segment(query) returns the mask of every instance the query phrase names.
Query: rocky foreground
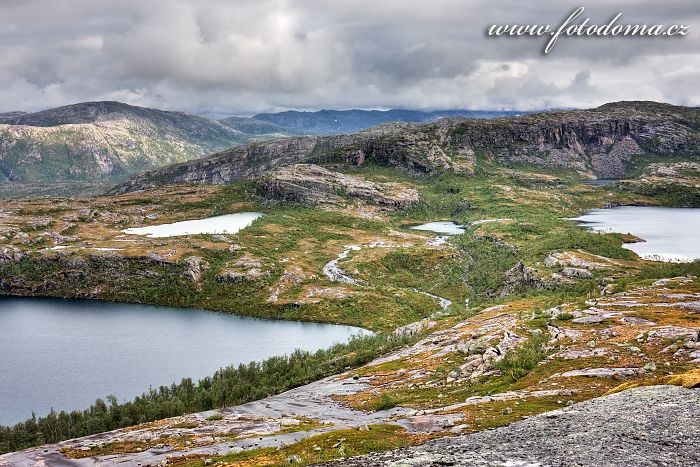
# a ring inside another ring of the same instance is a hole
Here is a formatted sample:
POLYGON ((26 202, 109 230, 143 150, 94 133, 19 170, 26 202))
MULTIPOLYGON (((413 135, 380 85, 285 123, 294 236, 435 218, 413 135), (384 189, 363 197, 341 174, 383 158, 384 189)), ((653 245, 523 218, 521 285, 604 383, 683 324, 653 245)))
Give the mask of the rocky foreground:
POLYGON ((386 453, 369 455, 325 464, 353 467, 378 466, 439 466, 452 465, 568 466, 572 465, 643 466, 700 465, 700 391, 670 386, 654 386, 631 390, 581 403, 524 420, 508 426, 455 438, 445 438, 419 446, 386 453))
POLYGON ((347 457, 363 452, 363 444, 383 442, 384 449, 424 443, 431 439, 449 437, 417 448, 363 458, 338 461, 352 465, 443 465, 459 464, 550 465, 693 465, 700 457, 700 392, 658 385, 672 384, 691 388, 700 386, 700 280, 681 276, 590 301, 584 308, 570 303, 539 312, 526 299, 492 307, 467 320, 422 321, 396 329, 399 335, 422 333, 426 336, 415 344, 374 361, 363 367, 245 405, 187 415, 1 456, 0 466, 139 465, 243 465, 237 462, 249 459, 253 465, 305 464, 347 457), (513 378, 518 359, 530 352, 542 352, 525 377, 513 378), (655 386, 626 392, 581 404, 575 403, 638 386, 655 386), (527 420, 495 430, 483 431, 522 420, 527 420))

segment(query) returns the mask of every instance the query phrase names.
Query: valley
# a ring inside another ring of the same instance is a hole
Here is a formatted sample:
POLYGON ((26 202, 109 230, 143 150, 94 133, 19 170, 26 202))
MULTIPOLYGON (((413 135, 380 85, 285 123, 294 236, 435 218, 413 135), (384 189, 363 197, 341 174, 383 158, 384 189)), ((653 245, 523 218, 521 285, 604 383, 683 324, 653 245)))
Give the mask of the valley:
POLYGON ((229 117, 218 121, 203 116, 140 107, 109 101, 81 103, 32 113, 15 111, 0 114, 0 197, 93 196, 103 193, 116 183, 143 171, 203 157, 217 151, 249 143, 296 135, 339 134, 362 130, 385 122, 398 121, 427 122, 450 116, 467 116, 475 118, 490 118, 515 112, 446 111, 426 112, 405 110, 375 111, 354 110, 295 113, 291 112, 261 114, 250 117, 229 117))
MULTIPOLYGON (((688 208, 689 222, 699 222, 697 173, 700 114, 697 109, 645 102, 611 103, 593 110, 538 114, 490 120, 444 119, 425 124, 392 123, 349 135, 288 137, 241 146, 195 160, 140 173, 96 197, 15 198, 3 200, 0 210, 0 295, 91 299, 203 309, 251 317, 349 325, 374 330, 376 334, 322 353, 286 359, 288 382, 265 376, 256 389, 211 401, 188 396, 176 385, 137 417, 124 418, 129 402, 85 410, 79 430, 40 417, 17 428, 0 428, 0 450, 15 451, 46 442, 52 445, 0 456, 0 465, 92 465, 121 462, 145 465, 304 465, 418 445, 470 439, 468 434, 506 425, 553 410, 574 410, 580 402, 618 392, 617 401, 646 392, 638 387, 675 385, 690 388, 699 386, 700 262, 662 262, 640 257, 626 245, 644 240, 644 231, 589 231, 573 219, 591 210, 623 206, 672 206, 688 208), (238 231, 166 236, 144 235, 158 226, 240 213, 263 213, 238 231), (308 374, 297 374, 301 361, 314 361, 308 374), (596 178, 622 179, 604 184, 589 183, 596 178)), ((208 394, 210 382, 192 383, 192 394, 208 394)), ((357 463, 385 462, 379 456, 357 463)))

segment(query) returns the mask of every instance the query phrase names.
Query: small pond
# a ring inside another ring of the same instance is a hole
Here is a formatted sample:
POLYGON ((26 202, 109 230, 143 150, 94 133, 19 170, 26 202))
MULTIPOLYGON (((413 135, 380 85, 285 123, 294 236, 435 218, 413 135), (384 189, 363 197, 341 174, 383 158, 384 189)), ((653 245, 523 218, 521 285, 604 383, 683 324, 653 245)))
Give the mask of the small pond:
POLYGON ((446 235, 456 235, 463 234, 465 231, 464 227, 456 224, 450 221, 440 221, 436 222, 432 222, 410 227, 415 230, 428 231, 446 235))
POLYGON ((263 214, 259 212, 242 212, 240 213, 230 214, 201 219, 183 221, 167 224, 125 229, 123 232, 129 234, 144 235, 153 238, 158 238, 199 234, 233 234, 250 225, 263 214))

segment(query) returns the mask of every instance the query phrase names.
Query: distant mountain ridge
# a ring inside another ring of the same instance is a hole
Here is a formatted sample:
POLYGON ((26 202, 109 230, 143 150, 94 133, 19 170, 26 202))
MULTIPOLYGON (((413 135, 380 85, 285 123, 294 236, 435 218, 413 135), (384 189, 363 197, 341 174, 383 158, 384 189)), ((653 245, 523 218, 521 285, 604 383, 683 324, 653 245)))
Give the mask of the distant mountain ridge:
POLYGON ((257 140, 256 138, 211 119, 181 112, 169 112, 108 101, 75 104, 33 113, 11 112, 0 114, 0 181, 33 182, 116 180, 122 179, 142 171, 207 155, 213 152, 257 140))
POLYGON ((252 135, 277 134, 283 135, 296 134, 300 132, 298 132, 267 121, 249 117, 240 117, 234 116, 219 120, 219 122, 236 130, 252 135))
POLYGON ((66 183, 115 183, 142 172, 206 156, 212 153, 244 144, 288 136, 341 134, 351 133, 389 122, 429 122, 443 117, 464 116, 472 118, 489 118, 512 114, 516 112, 449 110, 427 112, 412 110, 369 111, 365 110, 323 110, 316 112, 287 111, 275 114, 260 114, 253 117, 231 117, 219 120, 177 111, 167 111, 130 105, 113 101, 100 101, 73 104, 36 112, 11 111, 0 113, 0 183, 4 183, 3 192, 26 193, 18 185, 62 183, 61 193, 65 193, 66 183))
POLYGON ((292 110, 278 113, 261 113, 251 117, 255 120, 269 122, 290 131, 296 132, 300 134, 325 135, 352 133, 385 123, 393 122, 426 123, 434 121, 440 118, 455 117, 486 119, 520 115, 525 113, 518 111, 484 111, 462 110, 446 110, 424 111, 399 109, 383 110, 368 110, 353 109, 349 110, 323 110, 311 112, 297 111, 292 110))
POLYGON ((221 184, 259 177, 274 168, 300 163, 331 166, 335 169, 361 165, 368 162, 401 169, 413 176, 432 175, 448 172, 469 177, 475 173, 478 152, 493 163, 503 166, 531 165, 549 169, 568 169, 591 177, 622 178, 637 164, 657 158, 695 157, 700 147, 700 109, 653 102, 614 102, 593 109, 529 114, 525 116, 491 119, 444 118, 428 124, 390 123, 352 134, 325 136, 304 136, 264 142, 231 149, 198 160, 174 165, 138 175, 112 189, 110 193, 124 193, 163 185, 182 183, 221 184))

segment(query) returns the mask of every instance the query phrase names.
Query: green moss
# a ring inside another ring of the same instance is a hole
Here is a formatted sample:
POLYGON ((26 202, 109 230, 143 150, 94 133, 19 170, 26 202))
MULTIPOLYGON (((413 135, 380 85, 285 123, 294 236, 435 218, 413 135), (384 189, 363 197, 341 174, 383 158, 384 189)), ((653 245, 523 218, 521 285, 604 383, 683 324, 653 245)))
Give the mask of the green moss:
MULTIPOLYGON (((211 458, 215 462, 234 464, 253 460, 260 465, 284 465, 288 463, 287 459, 293 456, 299 461, 294 465, 308 465, 338 459, 361 455, 374 452, 381 452, 408 446, 415 443, 410 435, 406 432, 404 428, 397 425, 381 424, 379 425, 369 425, 366 430, 351 429, 335 431, 313 436, 277 450, 273 448, 266 448, 250 450, 226 456, 211 458)), ((194 467, 204 466, 204 460, 198 460, 185 464, 194 467)))
POLYGON ((373 411, 387 410, 396 407, 398 404, 398 399, 391 395, 387 393, 383 393, 375 402, 372 406, 373 411))
POLYGON ((549 335, 544 332, 532 334, 523 345, 507 352, 503 359, 497 362, 494 367, 499 370, 513 381, 517 381, 526 375, 542 361, 547 355, 546 347, 549 335))

